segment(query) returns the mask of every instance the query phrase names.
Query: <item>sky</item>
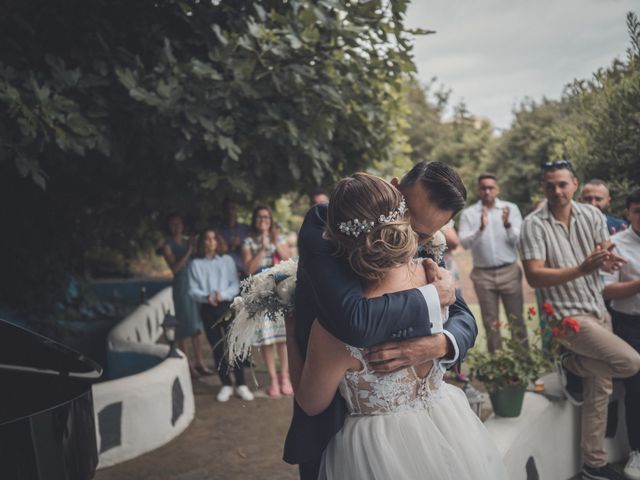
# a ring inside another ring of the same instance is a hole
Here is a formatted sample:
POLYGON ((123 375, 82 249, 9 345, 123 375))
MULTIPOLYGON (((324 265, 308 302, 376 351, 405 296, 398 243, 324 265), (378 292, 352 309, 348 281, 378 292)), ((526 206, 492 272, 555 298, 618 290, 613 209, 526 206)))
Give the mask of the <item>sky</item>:
POLYGON ((408 27, 435 30, 437 34, 416 37, 414 52, 414 60, 417 66, 419 79, 425 83, 435 76, 438 83, 452 90, 452 104, 464 100, 472 114, 490 119, 498 130, 508 128, 512 119, 511 109, 527 96, 539 101, 543 96, 554 100, 561 96, 564 86, 576 78, 589 78, 594 71, 611 63, 615 57, 624 59, 629 42, 626 27, 626 12, 633 11, 640 15, 640 0, 412 0, 405 20, 408 27))

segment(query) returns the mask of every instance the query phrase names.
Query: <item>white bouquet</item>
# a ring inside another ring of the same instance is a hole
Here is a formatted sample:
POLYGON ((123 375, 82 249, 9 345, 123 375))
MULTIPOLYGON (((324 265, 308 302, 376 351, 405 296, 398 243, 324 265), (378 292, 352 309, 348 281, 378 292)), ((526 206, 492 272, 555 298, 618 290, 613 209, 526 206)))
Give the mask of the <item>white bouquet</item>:
POLYGON ((446 238, 444 232, 446 230, 453 227, 453 221, 450 221, 437 231, 434 234, 429 241, 420 248, 421 256, 426 256, 434 260, 435 263, 439 264, 442 260, 447 247, 446 238))
POLYGON ((273 321, 282 320, 293 312, 298 259, 294 258, 280 263, 258 274, 250 276, 241 282, 241 288, 240 295, 235 298, 230 308, 230 313, 233 317, 227 336, 228 356, 230 364, 243 360, 247 357, 254 342, 261 320, 265 317, 273 321))

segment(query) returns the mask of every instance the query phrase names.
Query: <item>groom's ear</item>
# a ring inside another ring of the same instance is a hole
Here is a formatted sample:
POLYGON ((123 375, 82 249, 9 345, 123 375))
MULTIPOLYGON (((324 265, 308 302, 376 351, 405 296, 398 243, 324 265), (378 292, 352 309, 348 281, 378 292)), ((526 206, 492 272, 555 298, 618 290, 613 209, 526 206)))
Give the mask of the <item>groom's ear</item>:
POLYGON ((399 186, 399 179, 397 177, 393 177, 390 181, 390 182, 394 187, 398 188, 399 186))

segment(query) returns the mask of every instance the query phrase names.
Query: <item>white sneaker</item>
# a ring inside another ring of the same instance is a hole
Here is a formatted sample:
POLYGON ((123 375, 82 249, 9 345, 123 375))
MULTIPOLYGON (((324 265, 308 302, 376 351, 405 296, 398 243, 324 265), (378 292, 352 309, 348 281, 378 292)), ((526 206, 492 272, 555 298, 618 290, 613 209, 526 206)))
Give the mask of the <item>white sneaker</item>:
POLYGON ((217 395, 217 401, 222 402, 227 402, 230 398, 233 393, 233 388, 230 386, 226 385, 221 387, 221 389, 217 395))
POLYGON ((636 450, 631 452, 627 463, 624 469, 624 473, 627 478, 631 480, 640 480, 640 451, 636 450))
POLYGON ((254 396, 252 392, 250 391, 246 385, 241 385, 237 387, 236 388, 236 393, 242 400, 246 401, 250 401, 254 400, 254 396))

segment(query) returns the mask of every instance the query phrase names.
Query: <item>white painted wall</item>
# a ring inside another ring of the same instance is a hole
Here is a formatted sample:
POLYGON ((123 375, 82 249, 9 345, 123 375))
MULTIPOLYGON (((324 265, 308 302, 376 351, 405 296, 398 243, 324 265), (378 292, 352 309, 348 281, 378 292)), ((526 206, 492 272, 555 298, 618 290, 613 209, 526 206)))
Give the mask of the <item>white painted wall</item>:
POLYGON ((161 324, 164 318, 164 314, 168 312, 173 313, 172 287, 167 287, 159 292, 146 302, 137 308, 110 331, 107 341, 109 351, 116 351, 126 349, 135 348, 135 344, 155 344, 162 335, 162 331, 161 324), (151 333, 149 333, 149 325, 151 328, 151 333), (139 334, 141 341, 137 340, 139 334))
MULTIPOLYGON (((106 406, 118 401, 122 401, 121 445, 110 449, 100 454, 98 469, 114 465, 138 456, 164 445, 184 431, 194 418, 195 410, 189 368, 184 359, 167 359, 155 367, 142 373, 98 384, 93 387, 94 407, 96 414, 96 425, 98 424, 97 413, 106 406), (174 425, 171 425, 172 409, 172 388, 175 377, 179 380, 184 396, 184 412, 174 425)), ((99 428, 97 430, 98 449, 101 443, 99 428)))
POLYGON ((120 361, 126 361, 130 354, 158 357, 159 364, 142 372, 93 385, 93 392, 98 450, 101 444, 98 414, 105 406, 122 401, 121 445, 100 453, 98 469, 114 465, 138 456, 164 445, 184 431, 194 418, 195 406, 189 368, 186 357, 167 359, 168 345, 154 344, 162 334, 161 324, 165 313, 173 311, 172 291, 170 287, 160 292, 114 327, 108 337, 108 368, 117 370, 127 367, 116 363, 120 361), (183 412, 174 425, 171 424, 172 414, 172 386, 177 377, 183 394, 183 412))
MULTIPOLYGON (((578 474, 581 466, 580 439, 580 417, 581 409, 573 406, 566 400, 551 401, 542 395, 526 392, 522 412, 518 418, 489 417, 485 424, 502 455, 511 480, 526 480, 526 465, 528 458, 533 456, 540 480, 567 480, 578 474)), ((629 451, 624 420, 624 407, 621 397, 621 385, 617 385, 612 398, 619 398, 618 407, 618 427, 615 439, 606 439, 605 443, 609 456, 609 461, 614 462, 625 459, 629 451)))

